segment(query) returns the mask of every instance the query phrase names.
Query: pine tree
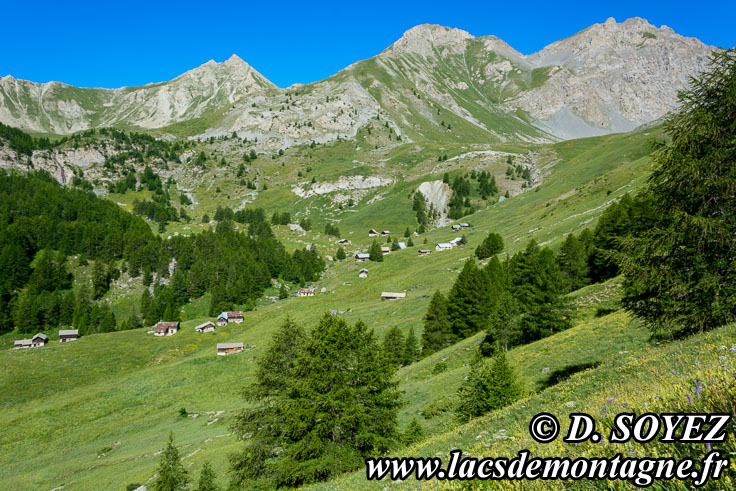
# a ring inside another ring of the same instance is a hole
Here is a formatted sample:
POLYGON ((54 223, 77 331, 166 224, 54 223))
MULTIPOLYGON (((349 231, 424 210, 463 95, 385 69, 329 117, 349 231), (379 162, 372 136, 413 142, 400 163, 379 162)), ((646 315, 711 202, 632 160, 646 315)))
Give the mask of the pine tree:
POLYGON ((278 298, 281 300, 288 298, 288 292, 286 289, 284 284, 281 284, 280 288, 279 289, 279 294, 278 298))
POLYGON ((436 291, 431 300, 424 318, 424 330, 422 336, 422 341, 421 356, 425 357, 450 345, 454 340, 451 327, 447 313, 447 299, 441 292, 436 291))
POLYGON ((209 462, 205 461, 203 464, 202 469, 200 473, 200 477, 195 491, 219 491, 220 488, 215 483, 216 476, 213 469, 209 462))
POLYGON ((409 237, 407 243, 407 247, 414 247, 415 244, 414 243, 411 237, 409 237))
POLYGON ((154 491, 176 491, 185 489, 189 482, 188 473, 180 461, 179 452, 175 445, 174 446, 173 431, 169 436, 167 444, 160 457, 157 472, 157 476, 153 483, 152 487, 154 491))

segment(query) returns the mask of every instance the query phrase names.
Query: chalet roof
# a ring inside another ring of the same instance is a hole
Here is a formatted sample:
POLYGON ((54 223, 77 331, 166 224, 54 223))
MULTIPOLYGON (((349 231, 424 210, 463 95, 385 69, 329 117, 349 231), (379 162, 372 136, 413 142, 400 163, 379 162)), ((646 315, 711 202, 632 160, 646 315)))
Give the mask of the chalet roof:
POLYGON ((235 311, 231 312, 227 312, 227 317, 230 318, 243 318, 244 316, 243 312, 241 311, 235 311))
POLYGON ((161 332, 166 331, 171 328, 175 328, 178 329, 179 327, 179 322, 177 321, 168 321, 166 322, 158 322, 155 326, 155 331, 157 332, 161 332))
POLYGON ((31 339, 32 341, 38 338, 45 340, 43 341, 48 341, 48 336, 42 333, 36 333, 31 339))
POLYGON ((371 256, 367 253, 357 253, 355 256, 356 259, 369 259, 370 257, 371 256))
POLYGON ((390 252, 390 247, 386 246, 382 246, 381 249, 383 252, 388 251, 390 252))
POLYGON ((405 242, 398 242, 398 245, 400 249, 406 249, 407 247, 405 242))
POLYGON ((215 325, 213 322, 209 321, 206 322, 201 324, 195 327, 195 330, 203 329, 209 326, 215 327, 215 325))
POLYGON ((377 234, 378 232, 374 229, 370 229, 369 232, 369 234, 377 234))
POLYGON ((359 272, 362 273, 364 273, 362 272, 368 273, 368 270, 365 268, 361 268, 359 272))
POLYGON ((77 336, 78 334, 78 330, 76 329, 71 329, 67 330, 60 330, 59 332, 59 336, 77 336))
POLYGON ((461 222, 459 225, 462 227, 469 227, 469 224, 464 222, 461 222))
POLYGON ((225 349, 243 349, 244 345, 242 342, 236 342, 234 343, 219 343, 217 344, 217 348, 218 350, 225 349))
POLYGON ((390 231, 388 230, 384 230, 380 233, 383 235, 390 235, 390 231))
POLYGON ((422 253, 431 253, 431 251, 427 249, 421 249, 417 252, 422 253))
POLYGON ((397 293, 395 292, 382 292, 380 297, 387 298, 405 298, 407 293, 403 292, 397 293))
POLYGON ((449 242, 452 244, 460 242, 463 239, 459 237, 457 237, 453 239, 449 242))
POLYGON ((299 291, 299 293, 314 293, 315 289, 313 288, 300 288, 299 291))
POLYGON ((218 320, 222 318, 223 319, 228 319, 228 312, 222 311, 224 312, 220 313, 217 317, 217 321, 218 320))
POLYGON ((452 248, 452 243, 438 243, 437 246, 441 248, 452 248))
POLYGON ((20 339, 22 340, 18 340, 14 341, 14 346, 24 346, 32 344, 32 340, 30 339, 20 339))

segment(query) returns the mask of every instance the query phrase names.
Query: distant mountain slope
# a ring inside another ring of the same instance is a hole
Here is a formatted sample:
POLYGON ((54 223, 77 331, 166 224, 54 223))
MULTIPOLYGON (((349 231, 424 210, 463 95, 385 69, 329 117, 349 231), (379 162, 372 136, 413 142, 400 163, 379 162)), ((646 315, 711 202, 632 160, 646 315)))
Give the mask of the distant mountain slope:
POLYGON ((56 82, 38 84, 7 76, 0 79, 0 122, 27 130, 47 133, 66 134, 85 129, 109 126, 125 127, 158 128, 175 123, 200 117, 220 109, 242 98, 268 92, 276 88, 273 84, 237 56, 233 56, 223 63, 208 62, 179 76, 171 81, 139 87, 125 87, 117 89, 79 88, 56 82))
POLYGON ((169 82, 131 88, 112 89, 81 89, 58 83, 37 84, 8 77, 0 78, 0 122, 32 131, 63 134, 94 127, 111 126, 152 129, 183 135, 215 136, 237 132, 239 136, 257 140, 262 148, 271 150, 314 141, 319 142, 355 137, 360 128, 385 129, 392 141, 489 142, 500 141, 545 141, 626 131, 661 117, 676 105, 676 92, 686 86, 688 79, 706 68, 709 54, 715 49, 694 38, 684 38, 665 26, 658 28, 637 17, 618 24, 611 18, 531 55, 523 55, 495 36, 474 37, 463 30, 424 24, 411 29, 378 56, 357 62, 323 81, 279 89, 235 55, 224 63, 209 62, 169 82))

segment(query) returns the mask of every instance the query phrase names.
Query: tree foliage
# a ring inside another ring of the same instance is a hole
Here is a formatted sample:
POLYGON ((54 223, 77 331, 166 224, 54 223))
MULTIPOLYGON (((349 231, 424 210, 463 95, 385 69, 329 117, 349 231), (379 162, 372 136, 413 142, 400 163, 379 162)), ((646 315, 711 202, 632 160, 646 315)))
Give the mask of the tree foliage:
POLYGON ((658 147, 654 154, 655 168, 649 180, 647 192, 651 198, 657 220, 651 227, 639 236, 626 239, 619 255, 625 277, 623 302, 626 308, 645 321, 651 330, 660 335, 680 336, 711 329, 736 319, 736 234, 736 128, 736 50, 713 54, 711 71, 692 80, 690 88, 679 94, 680 109, 666 120, 664 128, 671 141, 658 147))
POLYGON ((372 332, 361 321, 352 327, 339 317, 326 314, 309 334, 289 320, 280 329, 264 357, 260 360, 255 383, 244 392, 252 404, 235 417, 233 431, 243 439, 243 450, 231 456, 232 486, 237 487, 252 487, 259 482, 265 486, 297 486, 327 479, 339 473, 359 468, 367 456, 387 451, 398 437, 397 426, 397 410, 399 402, 393 368, 387 363, 372 332))

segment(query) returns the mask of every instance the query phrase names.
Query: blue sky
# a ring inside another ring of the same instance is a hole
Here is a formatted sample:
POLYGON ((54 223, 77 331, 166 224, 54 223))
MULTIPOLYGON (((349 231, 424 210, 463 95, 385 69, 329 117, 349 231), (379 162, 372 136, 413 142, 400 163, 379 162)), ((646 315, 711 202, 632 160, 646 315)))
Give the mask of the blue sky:
POLYGON ((284 87, 296 82, 305 83, 325 78, 355 61, 374 56, 400 37, 405 30, 422 23, 432 23, 461 28, 476 36, 494 34, 524 54, 532 53, 557 40, 571 35, 594 23, 604 22, 609 16, 621 21, 634 16, 643 17, 656 26, 668 25, 681 35, 696 37, 709 44, 725 47, 736 46, 736 0, 673 1, 543 2, 446 1, 405 2, 401 1, 339 2, 318 4, 313 2, 237 2, 230 4, 200 1, 158 2, 133 0, 129 2, 41 2, 0 0, 0 10, 3 14, 3 47, 0 51, 0 74, 41 82, 55 80, 79 86, 116 87, 168 80, 211 59, 222 62, 234 52, 279 86, 284 87))

